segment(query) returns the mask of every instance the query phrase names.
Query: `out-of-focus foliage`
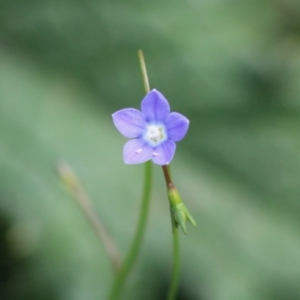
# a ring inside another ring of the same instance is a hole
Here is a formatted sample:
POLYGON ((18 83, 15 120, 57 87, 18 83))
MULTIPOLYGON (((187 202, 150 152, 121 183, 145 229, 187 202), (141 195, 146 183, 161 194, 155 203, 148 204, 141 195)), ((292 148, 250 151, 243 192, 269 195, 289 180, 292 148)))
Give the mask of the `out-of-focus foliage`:
MULTIPOLYGON (((191 124, 187 137, 179 145, 172 169, 175 182, 198 225, 197 229, 189 227, 189 236, 182 236, 182 272, 179 299, 224 300, 300 299, 300 184, 300 2, 295 0, 270 0, 236 1, 232 0, 150 1, 0 1, 0 298, 12 300, 25 299, 105 299, 112 277, 104 251, 73 200, 61 184, 55 172, 55 163, 63 157, 73 166, 94 202, 100 216, 124 253, 128 248, 137 221, 143 166, 125 166, 122 161, 123 139, 113 127, 110 116, 115 110, 126 107, 138 107, 143 95, 143 87, 136 54, 138 49, 144 49, 151 84, 167 97, 173 109, 189 117, 191 124)), ((154 191, 147 234, 142 252, 128 283, 124 299, 163 299, 171 270, 171 245, 169 211, 161 170, 155 166, 154 191)))

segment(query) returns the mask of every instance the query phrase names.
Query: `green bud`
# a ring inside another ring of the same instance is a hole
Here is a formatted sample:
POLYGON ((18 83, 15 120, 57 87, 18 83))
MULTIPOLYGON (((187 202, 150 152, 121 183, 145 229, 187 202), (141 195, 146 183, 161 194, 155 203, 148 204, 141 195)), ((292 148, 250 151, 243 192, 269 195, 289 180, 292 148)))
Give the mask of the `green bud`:
POLYGON ((196 226, 196 222, 195 221, 182 201, 180 196, 178 192, 173 185, 172 187, 170 187, 168 191, 168 195, 170 203, 170 207, 172 218, 176 227, 179 225, 184 233, 187 234, 186 223, 187 220, 191 222, 194 226, 196 226))

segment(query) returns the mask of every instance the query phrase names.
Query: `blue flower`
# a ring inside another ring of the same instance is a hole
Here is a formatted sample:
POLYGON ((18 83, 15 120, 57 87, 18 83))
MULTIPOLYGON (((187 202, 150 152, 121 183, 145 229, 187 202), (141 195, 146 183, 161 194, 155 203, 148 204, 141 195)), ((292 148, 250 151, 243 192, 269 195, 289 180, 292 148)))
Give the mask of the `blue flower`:
POLYGON ((181 140, 185 135, 188 129, 189 121, 185 116, 175 112, 171 113, 169 104, 165 97, 158 91, 154 89, 144 97, 141 103, 141 111, 133 108, 126 108, 115 112, 112 116, 114 124, 121 134, 128 138, 132 138, 125 145, 123 151, 123 156, 125 164, 136 164, 145 162, 151 159, 155 164, 162 165, 168 165, 171 161, 174 155, 176 147, 175 143, 181 140))

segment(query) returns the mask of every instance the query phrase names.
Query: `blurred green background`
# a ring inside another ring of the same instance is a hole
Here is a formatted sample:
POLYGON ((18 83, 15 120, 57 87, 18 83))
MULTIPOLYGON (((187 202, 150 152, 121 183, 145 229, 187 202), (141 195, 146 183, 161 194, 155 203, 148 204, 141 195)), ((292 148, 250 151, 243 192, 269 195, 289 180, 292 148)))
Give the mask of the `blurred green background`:
MULTIPOLYGON (((1 0, 0 5, 0 300, 36 299, 81 300, 105 299, 111 283, 112 275, 104 250, 74 201, 56 176, 55 163, 62 158, 70 163, 93 200, 98 213, 124 254, 128 249, 137 221, 142 184, 143 165, 129 166, 122 164, 122 150, 125 140, 112 125, 111 113, 126 107, 139 107, 144 91, 137 58, 137 49, 144 49, 151 86, 160 90, 171 103, 172 110, 180 112, 190 119, 190 129, 185 139, 177 145, 177 152, 172 164, 174 181, 198 224, 197 228, 188 227, 188 236, 182 236, 182 266, 179 299, 220 300, 287 300, 300 299, 300 20, 300 2, 296 0, 245 0, 135 1, 1 0)), ((161 169, 154 165, 154 186, 149 223, 141 254, 129 279, 123 299, 164 299, 171 272, 171 230, 167 198, 161 169)))

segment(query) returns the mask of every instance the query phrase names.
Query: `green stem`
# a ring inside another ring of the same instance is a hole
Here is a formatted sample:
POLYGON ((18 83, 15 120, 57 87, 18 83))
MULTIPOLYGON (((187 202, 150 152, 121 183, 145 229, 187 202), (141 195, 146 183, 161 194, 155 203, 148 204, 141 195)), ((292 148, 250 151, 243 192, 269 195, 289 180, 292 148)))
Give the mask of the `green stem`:
MULTIPOLYGON (((115 277, 110 293, 109 300, 115 300, 119 299, 122 294, 123 289, 128 276, 137 258, 138 253, 141 247, 142 241, 144 234, 148 217, 149 208, 150 200, 150 196, 152 185, 152 161, 145 162, 144 180, 144 184, 142 197, 142 201, 138 223, 135 235, 128 253, 120 270, 115 277)), ((144 86, 146 94, 150 91, 149 83, 143 51, 139 49, 138 55, 144 86)))
POLYGON ((145 162, 144 184, 141 209, 137 229, 129 251, 124 261, 122 268, 116 276, 113 284, 109 298, 110 300, 114 300, 119 299, 122 293, 126 280, 131 269, 135 262, 142 243, 143 236, 145 231, 148 215, 150 200, 150 196, 152 184, 152 161, 145 162))
POLYGON ((173 268, 172 277, 167 296, 167 300, 171 300, 175 299, 177 293, 179 281, 180 271, 180 252, 179 235, 177 225, 176 227, 175 222, 172 216, 172 228, 173 248, 173 268))
POLYGON ((143 79, 144 86, 146 94, 150 92, 150 87, 147 72, 144 56, 142 49, 138 51, 138 56, 141 70, 143 79))
MULTIPOLYGON (((172 228, 173 250, 173 268, 171 281, 168 292, 167 296, 167 300, 171 300, 175 299, 177 293, 179 281, 180 269, 180 247, 179 238, 178 227, 174 219, 174 217, 171 206, 170 207, 170 211, 172 224, 172 228)), ((172 181, 171 176, 170 166, 168 165, 163 165, 162 168, 168 192, 171 190, 176 190, 172 181)), ((170 204, 171 205, 173 205, 172 199, 169 198, 170 204)))

